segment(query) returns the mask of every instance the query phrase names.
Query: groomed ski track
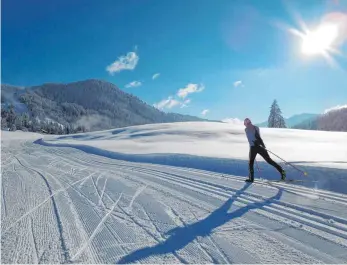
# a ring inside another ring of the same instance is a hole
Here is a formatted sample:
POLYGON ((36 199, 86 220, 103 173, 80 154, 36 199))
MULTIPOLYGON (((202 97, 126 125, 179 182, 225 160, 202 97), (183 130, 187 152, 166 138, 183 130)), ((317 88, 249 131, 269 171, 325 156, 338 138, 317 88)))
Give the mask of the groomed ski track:
POLYGON ((257 181, 252 184, 244 182, 244 177, 220 174, 194 169, 121 161, 86 153, 73 148, 44 146, 27 141, 15 141, 2 149, 1 263, 195 263, 347 263, 347 195, 323 190, 317 190, 287 183, 264 183, 257 181))

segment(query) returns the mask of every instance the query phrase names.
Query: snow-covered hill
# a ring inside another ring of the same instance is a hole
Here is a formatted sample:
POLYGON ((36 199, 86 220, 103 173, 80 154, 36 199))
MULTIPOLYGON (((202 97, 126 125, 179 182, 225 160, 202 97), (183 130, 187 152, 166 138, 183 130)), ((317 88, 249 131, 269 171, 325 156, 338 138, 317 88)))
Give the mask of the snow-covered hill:
POLYGON ((307 178, 287 165, 288 178, 304 181, 292 183, 267 182, 263 179, 278 179, 278 173, 257 157, 260 172, 256 171, 256 182, 252 184, 246 183, 248 147, 243 128, 227 124, 197 122, 191 123, 161 124, 138 126, 93 133, 52 137, 35 134, 16 132, 2 132, 1 259, 2 263, 164 263, 347 263, 347 155, 346 151, 347 133, 304 131, 277 129, 260 129, 263 139, 270 150, 308 172, 307 178))
POLYGON ((164 112, 144 102, 137 97, 122 90, 112 83, 101 80, 91 79, 69 83, 48 83, 36 86, 28 87, 20 87, 1 84, 2 124, 2 128, 15 128, 18 130, 26 129, 33 132, 38 132, 42 129, 50 133, 60 134, 60 126, 63 125, 66 133, 91 131, 135 125, 155 123, 194 121, 202 121, 206 119, 175 113, 170 113, 164 112), (10 106, 13 105, 17 118, 9 118, 10 106), (17 114, 26 114, 28 122, 22 124, 23 117, 17 114), (47 123, 48 120, 53 122, 54 124, 47 123))

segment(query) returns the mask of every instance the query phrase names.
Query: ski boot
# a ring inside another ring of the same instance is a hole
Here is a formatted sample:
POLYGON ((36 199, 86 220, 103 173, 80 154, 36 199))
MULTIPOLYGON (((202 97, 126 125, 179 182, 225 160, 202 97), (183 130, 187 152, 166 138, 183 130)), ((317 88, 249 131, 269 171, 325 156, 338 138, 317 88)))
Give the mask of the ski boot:
POLYGON ((254 182, 254 171, 252 170, 250 170, 249 178, 244 181, 248 182, 254 182))

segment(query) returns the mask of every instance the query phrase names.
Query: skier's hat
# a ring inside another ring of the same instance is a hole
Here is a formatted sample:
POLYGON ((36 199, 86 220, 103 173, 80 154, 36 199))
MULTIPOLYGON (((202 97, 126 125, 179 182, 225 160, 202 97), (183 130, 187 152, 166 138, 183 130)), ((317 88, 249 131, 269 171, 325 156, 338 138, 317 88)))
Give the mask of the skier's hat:
POLYGON ((249 118, 245 118, 244 123, 245 126, 252 124, 251 120, 249 118))

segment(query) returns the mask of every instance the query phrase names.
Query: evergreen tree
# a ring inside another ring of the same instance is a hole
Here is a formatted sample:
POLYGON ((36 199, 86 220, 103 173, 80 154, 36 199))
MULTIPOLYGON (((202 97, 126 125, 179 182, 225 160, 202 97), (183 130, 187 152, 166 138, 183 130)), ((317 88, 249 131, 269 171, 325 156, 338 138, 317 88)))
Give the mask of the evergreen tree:
POLYGON ((9 110, 7 121, 8 121, 8 126, 10 129, 11 130, 15 131, 16 129, 16 114, 14 110, 14 107, 11 103, 9 110))
POLYGON ((29 115, 26 113, 25 112, 22 116, 23 126, 24 127, 29 129, 30 125, 30 122, 29 115))
POLYGON ((31 131, 36 132, 40 131, 41 130, 41 126, 39 120, 37 118, 33 118, 32 122, 30 128, 31 126, 31 131))
POLYGON ((8 128, 7 119, 2 117, 1 120, 1 129, 7 129, 8 128))
POLYGON ((63 133, 67 134, 70 134, 71 130, 71 128, 69 124, 68 123, 65 127, 65 132, 63 133))
POLYGON ((15 126, 17 130, 22 130, 23 126, 22 116, 21 115, 17 115, 19 116, 16 116, 15 122, 15 126))
POLYGON ((64 127, 60 125, 58 127, 58 134, 60 135, 64 134, 64 127))
POLYGON ((271 106, 270 110, 270 114, 268 120, 268 127, 271 128, 286 128, 285 120, 284 119, 282 115, 281 109, 279 107, 276 99, 275 99, 271 106))
POLYGON ((1 109, 1 129, 7 129, 8 127, 8 122, 7 120, 8 116, 8 111, 4 109, 1 109))

